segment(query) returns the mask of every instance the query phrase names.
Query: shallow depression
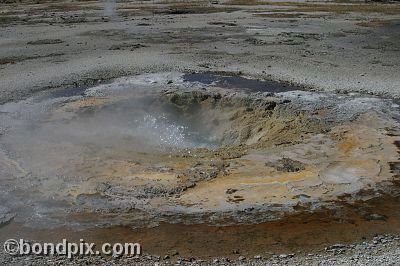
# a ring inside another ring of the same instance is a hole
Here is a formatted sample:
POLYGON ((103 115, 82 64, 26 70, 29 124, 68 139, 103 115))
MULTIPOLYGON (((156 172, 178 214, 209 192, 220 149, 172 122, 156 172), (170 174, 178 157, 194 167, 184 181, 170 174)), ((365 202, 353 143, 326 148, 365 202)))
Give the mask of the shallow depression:
POLYGON ((2 135, 0 139, 2 201, 7 210, 16 213, 15 221, 37 227, 76 224, 85 227, 117 225, 143 226, 156 225, 161 222, 176 223, 203 223, 221 225, 244 223, 259 223, 282 218, 286 215, 319 209, 323 207, 335 208, 335 201, 346 195, 351 195, 350 199, 368 198, 376 194, 361 195, 362 190, 378 191, 382 182, 393 181, 392 164, 397 160, 397 148, 393 143, 397 137, 398 123, 391 117, 397 115, 396 106, 392 101, 358 95, 340 95, 274 88, 274 83, 253 82, 248 79, 213 76, 208 73, 209 84, 189 79, 186 73, 159 73, 124 78, 78 92, 51 94, 1 106, 2 135), (233 82, 230 86, 220 80, 233 82), (233 83, 243 79, 247 82, 233 83), (93 217, 84 220, 78 217, 93 217), (262 84, 262 90, 255 91, 262 84))

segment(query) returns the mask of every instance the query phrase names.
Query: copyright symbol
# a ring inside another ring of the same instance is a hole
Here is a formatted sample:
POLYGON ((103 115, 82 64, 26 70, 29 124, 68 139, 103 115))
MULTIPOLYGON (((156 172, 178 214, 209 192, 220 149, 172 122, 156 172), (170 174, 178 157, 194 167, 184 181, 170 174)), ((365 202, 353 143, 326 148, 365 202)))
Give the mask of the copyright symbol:
POLYGON ((10 240, 6 240, 4 244, 4 249, 5 253, 9 254, 10 255, 17 255, 19 252, 20 247, 19 246, 19 242, 17 240, 13 239, 8 239, 10 240))

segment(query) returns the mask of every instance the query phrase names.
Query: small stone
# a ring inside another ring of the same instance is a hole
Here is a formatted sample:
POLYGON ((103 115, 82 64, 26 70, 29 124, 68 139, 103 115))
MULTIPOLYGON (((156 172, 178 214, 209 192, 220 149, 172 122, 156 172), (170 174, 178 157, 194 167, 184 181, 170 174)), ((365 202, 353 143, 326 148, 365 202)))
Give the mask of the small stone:
POLYGON ((237 259, 240 261, 242 261, 246 259, 246 257, 242 256, 241 256, 237 259))
POLYGON ((371 213, 373 214, 368 214, 366 217, 367 220, 372 221, 386 221, 387 217, 386 216, 375 213, 371 213))
MULTIPOLYGON (((238 191, 237 189, 229 188, 225 190, 225 193, 228 194, 232 194, 238 191)), ((236 254, 238 253, 233 253, 236 254)))
POLYGON ((175 250, 173 250, 172 252, 171 250, 171 255, 174 256, 180 255, 179 254, 179 252, 175 250))
POLYGON ((341 244, 335 244, 331 246, 330 249, 341 249, 347 247, 345 245, 341 244))

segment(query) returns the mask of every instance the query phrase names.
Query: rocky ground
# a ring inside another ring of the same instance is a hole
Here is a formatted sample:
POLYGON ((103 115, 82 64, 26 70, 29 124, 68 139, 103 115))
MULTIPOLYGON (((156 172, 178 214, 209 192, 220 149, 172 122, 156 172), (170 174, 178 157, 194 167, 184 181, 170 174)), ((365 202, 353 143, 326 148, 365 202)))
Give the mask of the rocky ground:
POLYGON ((95 82, 125 75, 147 72, 172 71, 226 71, 254 77, 289 81, 318 89, 346 91, 363 91, 393 97, 399 97, 399 78, 397 74, 399 67, 399 4, 354 3, 350 5, 343 3, 276 3, 257 1, 226 1, 213 4, 207 1, 183 2, 178 1, 160 2, 138 2, 125 1, 118 4, 114 12, 105 12, 102 3, 92 1, 66 2, 53 1, 37 2, 24 1, 23 4, 15 3, 3 4, 0 16, 0 46, 1 102, 23 98, 36 91, 57 87, 72 87, 78 84, 90 84, 95 82))
POLYGON ((211 259, 198 259, 191 257, 181 257, 179 254, 159 256, 145 255, 134 257, 104 257, 100 256, 88 257, 75 257, 71 259, 67 259, 64 257, 51 256, 47 257, 37 256, 33 256, 15 257, 1 253, 0 258, 0 262, 4 265, 92 265, 161 265, 233 265, 318 265, 361 265, 359 266, 369 265, 373 266, 377 265, 394 266, 399 265, 400 249, 400 237, 391 235, 374 236, 373 240, 349 245, 339 244, 332 245, 317 253, 301 254, 303 253, 279 254, 271 254, 267 257, 259 255, 249 258, 238 254, 233 257, 220 257, 211 259))

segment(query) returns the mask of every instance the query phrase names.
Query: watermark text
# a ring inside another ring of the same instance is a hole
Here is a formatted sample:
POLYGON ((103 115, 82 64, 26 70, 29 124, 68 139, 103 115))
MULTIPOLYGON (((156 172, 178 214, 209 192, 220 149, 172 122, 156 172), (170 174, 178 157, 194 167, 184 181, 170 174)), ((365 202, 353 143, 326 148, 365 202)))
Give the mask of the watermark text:
POLYGON ((132 255, 141 255, 142 252, 141 245, 137 243, 113 243, 115 244, 106 243, 102 244, 99 250, 96 249, 96 245, 93 243, 88 243, 81 239, 80 239, 79 243, 71 243, 64 239, 59 243, 31 243, 22 239, 9 239, 4 242, 4 250, 7 254, 14 255, 28 255, 32 254, 37 255, 63 255, 69 258, 79 255, 84 255, 88 256, 95 255, 111 255, 115 256, 132 255))

